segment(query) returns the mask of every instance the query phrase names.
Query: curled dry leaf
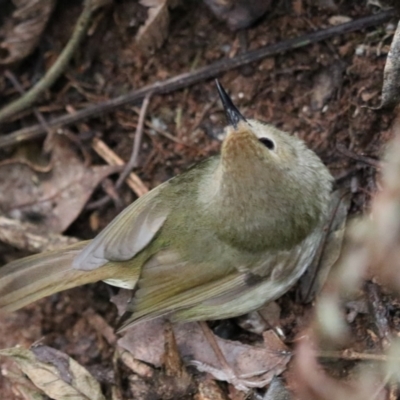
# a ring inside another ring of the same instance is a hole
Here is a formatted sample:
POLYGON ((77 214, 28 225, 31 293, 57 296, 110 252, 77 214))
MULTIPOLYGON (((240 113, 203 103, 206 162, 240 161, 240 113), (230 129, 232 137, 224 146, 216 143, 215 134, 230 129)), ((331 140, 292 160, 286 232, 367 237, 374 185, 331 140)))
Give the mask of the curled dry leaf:
MULTIPOLYGON (((226 340, 216 337, 217 342, 227 361, 239 377, 243 377, 254 384, 254 387, 265 387, 273 377, 280 374, 285 368, 291 356, 284 344, 271 330, 264 334, 264 345, 251 346, 235 341, 226 340)), ((195 366, 201 371, 208 372, 218 379, 228 381, 230 380, 204 335, 198 323, 187 323, 185 324, 173 324, 173 329, 180 356, 190 364, 195 366)), ((162 365, 165 346, 165 339, 163 326, 164 322, 159 318, 148 322, 144 322, 128 330, 118 343, 123 348, 129 351, 137 359, 154 365, 158 367, 162 365)))
POLYGON ((0 165, 0 210, 7 216, 21 221, 34 223, 37 234, 62 233, 76 219, 95 188, 105 177, 119 170, 121 167, 109 166, 102 166, 86 167, 71 148, 68 141, 63 137, 57 136, 53 150, 51 163, 52 169, 45 173, 39 173, 25 164, 10 164, 0 165))
POLYGON ((387 58, 384 70, 384 75, 382 93, 382 97, 381 104, 376 108, 378 109, 388 107, 394 107, 399 103, 400 99, 400 22, 399 22, 393 38, 387 58))
POLYGON ((144 25, 139 30, 136 37, 136 40, 140 48, 146 53, 150 53, 161 47, 168 35, 169 23, 170 18, 169 15, 169 7, 174 7, 179 3, 175 0, 141 0, 140 2, 143 6, 148 7, 148 17, 144 25))
POLYGON ((55 4, 55 0, 13 0, 16 9, 5 21, 4 25, 0 29, 0 38, 2 38, 0 45, 0 64, 9 64, 23 59, 34 51, 37 45, 50 16, 55 4))
POLYGON ((31 381, 34 385, 43 391, 46 395, 55 400, 105 400, 98 383, 89 372, 74 360, 62 352, 46 346, 38 346, 28 350, 16 347, 8 349, 0 350, 0 356, 11 358, 18 365, 21 370, 31 381))

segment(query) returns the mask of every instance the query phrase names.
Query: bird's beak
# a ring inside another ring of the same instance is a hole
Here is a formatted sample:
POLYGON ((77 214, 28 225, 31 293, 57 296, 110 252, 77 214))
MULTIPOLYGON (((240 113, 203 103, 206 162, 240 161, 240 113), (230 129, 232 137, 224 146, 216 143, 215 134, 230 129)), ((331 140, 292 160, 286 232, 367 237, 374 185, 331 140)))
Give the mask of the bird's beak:
POLYGON ((239 111, 233 103, 231 99, 224 89, 220 83, 218 79, 216 79, 216 83, 217 89, 224 107, 227 119, 229 124, 233 126, 236 130, 238 124, 241 120, 246 122, 246 120, 239 111))

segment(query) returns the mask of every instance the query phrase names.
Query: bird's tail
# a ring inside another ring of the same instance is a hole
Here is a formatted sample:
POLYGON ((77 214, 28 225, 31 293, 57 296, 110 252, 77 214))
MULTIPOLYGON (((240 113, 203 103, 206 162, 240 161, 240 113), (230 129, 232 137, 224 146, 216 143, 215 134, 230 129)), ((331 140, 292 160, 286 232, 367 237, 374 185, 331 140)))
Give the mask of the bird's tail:
POLYGON ((41 254, 35 255, 11 262, 5 266, 0 268, 0 312, 4 311, 9 312, 14 311, 37 300, 55 293, 74 287, 111 278, 114 276, 120 276, 127 273, 127 269, 125 266, 124 271, 118 271, 119 266, 107 264, 105 266, 89 271, 77 270, 72 267, 72 262, 74 258, 89 242, 81 242, 63 249, 41 254))

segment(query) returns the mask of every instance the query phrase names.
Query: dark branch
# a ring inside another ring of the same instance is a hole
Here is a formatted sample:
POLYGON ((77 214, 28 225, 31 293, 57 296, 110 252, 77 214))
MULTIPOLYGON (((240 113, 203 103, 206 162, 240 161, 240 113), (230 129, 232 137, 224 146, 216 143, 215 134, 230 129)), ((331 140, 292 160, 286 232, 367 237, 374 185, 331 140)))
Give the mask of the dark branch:
MULTIPOLYGON (((75 113, 62 116, 48 121, 48 126, 54 128, 70 125, 87 118, 108 112, 128 103, 137 103, 143 100, 148 93, 163 94, 179 90, 205 80, 216 77, 223 72, 263 59, 263 58, 306 46, 310 44, 325 40, 335 36, 359 30, 380 24, 395 16, 394 9, 383 12, 346 23, 287 40, 244 53, 232 58, 219 60, 210 65, 198 69, 192 72, 184 73, 161 82, 157 82, 119 97, 90 106, 75 113)), ((40 125, 34 125, 0 137, 0 148, 6 147, 21 141, 37 138, 45 133, 44 127, 40 125)))

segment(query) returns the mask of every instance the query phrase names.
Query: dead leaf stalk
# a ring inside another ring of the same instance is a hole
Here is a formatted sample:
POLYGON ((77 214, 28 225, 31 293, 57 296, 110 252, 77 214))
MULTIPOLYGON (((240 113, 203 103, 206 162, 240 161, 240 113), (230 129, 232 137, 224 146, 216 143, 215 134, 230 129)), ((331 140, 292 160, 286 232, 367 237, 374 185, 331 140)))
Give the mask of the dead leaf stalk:
POLYGON ((152 93, 146 95, 144 100, 140 111, 139 118, 136 129, 134 142, 132 151, 131 156, 128 162, 124 168, 117 181, 115 187, 119 189, 128 176, 132 171, 133 168, 137 167, 137 162, 140 148, 143 135, 143 131, 145 119, 150 100, 152 93))
POLYGON ((132 169, 137 166, 137 161, 141 143, 143 135, 143 131, 145 118, 150 99, 152 93, 148 93, 144 100, 140 111, 139 118, 136 128, 135 138, 130 159, 126 164, 117 181, 112 191, 114 192, 112 196, 108 191, 106 196, 96 201, 89 203, 86 208, 91 210, 96 209, 105 205, 113 199, 114 201, 119 189, 126 180, 131 173, 132 175, 132 169))
MULTIPOLYGON (((124 165, 124 161, 108 147, 106 143, 101 140, 95 137, 92 142, 92 147, 95 152, 101 157, 110 165, 122 166, 124 165)), ((130 172, 126 179, 128 185, 138 197, 143 195, 148 192, 148 189, 140 178, 134 173, 130 172)))
MULTIPOLYGON (((16 77, 10 70, 6 70, 4 74, 18 92, 23 96, 26 92, 16 77)), ((45 119, 42 114, 37 108, 33 108, 33 112, 39 123, 47 133, 49 135, 51 135, 54 130, 51 130, 45 119)))

